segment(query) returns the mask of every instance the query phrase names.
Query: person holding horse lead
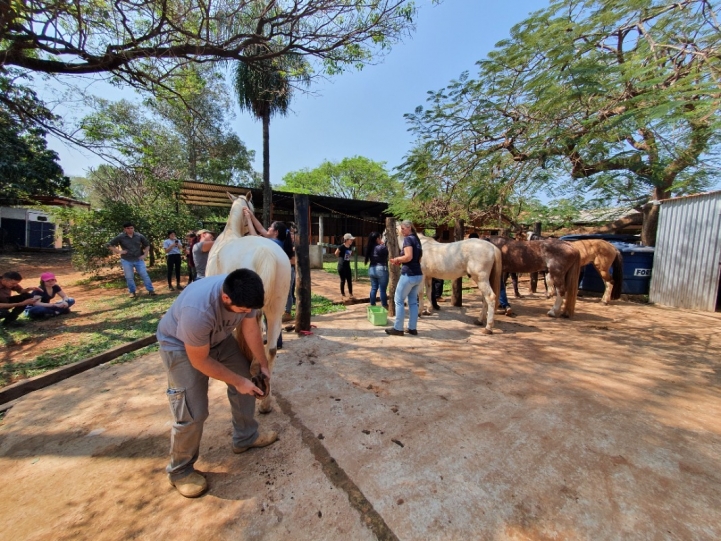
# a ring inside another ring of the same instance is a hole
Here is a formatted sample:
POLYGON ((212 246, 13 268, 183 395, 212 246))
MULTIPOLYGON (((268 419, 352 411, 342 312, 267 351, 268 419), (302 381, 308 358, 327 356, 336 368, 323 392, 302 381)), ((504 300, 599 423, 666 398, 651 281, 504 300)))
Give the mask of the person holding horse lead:
POLYGON ((342 298, 345 298, 345 283, 347 282, 350 300, 354 298, 352 288, 352 273, 350 263, 352 252, 352 245, 355 239, 350 233, 346 233, 343 238, 343 242, 334 252, 335 256, 338 257, 338 263, 337 267, 340 278, 340 289, 342 298))
MULTIPOLYGON (((291 283, 286 304, 286 308, 282 318, 283 322, 291 320, 291 312, 294 297, 295 281, 296 272, 295 265, 296 261, 294 244, 291 230, 282 222, 274 221, 267 231, 249 208, 243 207, 243 213, 246 218, 250 234, 262 236, 271 240, 280 246, 288 257, 291 264, 291 283)), ((282 348, 282 338, 280 338, 278 345, 282 348)))
POLYGON ((385 329, 386 334, 402 336, 404 319, 404 302, 407 301, 409 310, 408 334, 417 335, 418 305, 419 289, 423 279, 420 262, 422 255, 422 246, 411 221, 403 220, 400 226, 401 233, 404 238, 401 255, 390 260, 390 264, 398 264, 402 265, 400 278, 397 285, 394 298, 396 313, 395 322, 393 328, 385 329))
POLYGON ((387 292, 387 288, 389 280, 388 261, 389 254, 386 246, 380 233, 374 231, 370 233, 366 249, 365 262, 367 266, 370 261, 369 271, 369 275, 371 283, 370 298, 370 306, 376 306, 376 293, 380 291, 380 298, 381 304, 384 308, 388 309, 387 292))
POLYGON ((232 451, 237 454, 255 448, 268 446, 277 440, 277 433, 273 431, 258 433, 258 423, 254 418, 256 397, 265 396, 266 392, 255 385, 250 379, 251 360, 244 356, 233 333, 237 327, 257 362, 269 390, 270 374, 261 331, 256 314, 264 305, 264 287, 261 277, 253 270, 241 268, 230 273, 211 276, 189 285, 178 297, 160 321, 157 332, 161 360, 167 372, 168 382, 167 395, 174 422, 171 431, 170 461, 166 469, 170 483, 185 497, 198 497, 208 489, 206 478, 193 468, 198 458, 204 423, 208 416, 208 382, 211 377, 226 383, 232 418, 232 451))

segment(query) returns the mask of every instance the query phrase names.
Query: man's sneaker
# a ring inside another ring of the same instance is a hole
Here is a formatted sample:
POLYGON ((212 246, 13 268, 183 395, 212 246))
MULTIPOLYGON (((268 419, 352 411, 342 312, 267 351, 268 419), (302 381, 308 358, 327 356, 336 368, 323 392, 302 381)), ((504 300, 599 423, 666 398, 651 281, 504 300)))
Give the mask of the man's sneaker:
POLYGON ((292 320, 293 318, 290 312, 285 312, 282 317, 282 322, 287 322, 292 320))
POLYGON ((407 331, 406 332, 411 335, 417 335, 418 333, 417 329, 407 329, 407 331))
POLYGON ((129 294, 129 298, 134 299, 138 298, 137 297, 137 294, 134 292, 133 292, 129 294))
POLYGON ((404 334, 404 332, 400 330, 396 330, 395 328, 386 328, 385 331, 387 334, 397 336, 403 336, 404 334))
POLYGON ((148 295, 151 296, 156 296, 158 295, 154 290, 152 291, 148 291, 148 295))
POLYGON ((238 454, 242 453, 246 451, 251 448, 257 448, 264 447, 270 445, 275 442, 279 438, 277 432, 273 431, 269 431, 260 434, 259 436, 251 445, 243 447, 236 447, 233 443, 232 448, 233 453, 238 454))
POLYGON ((198 497, 204 493, 208 488, 207 482, 203 475, 194 470, 191 474, 175 481, 169 478, 170 484, 175 487, 182 496, 189 498, 193 498, 198 497))

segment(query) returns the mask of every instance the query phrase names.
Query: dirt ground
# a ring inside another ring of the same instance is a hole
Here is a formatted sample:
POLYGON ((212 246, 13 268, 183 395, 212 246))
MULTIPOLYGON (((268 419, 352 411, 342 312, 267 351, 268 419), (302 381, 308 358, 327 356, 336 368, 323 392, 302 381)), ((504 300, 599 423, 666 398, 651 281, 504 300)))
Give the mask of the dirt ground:
MULTIPOLYGON (((493 336, 482 335, 472 323, 480 308, 476 295, 465 296, 463 309, 441 304, 442 310, 420 320, 418 336, 391 337, 367 321, 364 304, 350 305, 347 311, 314 318, 312 336, 287 335, 274 372, 275 412, 260 417, 261 427, 278 429, 281 439, 272 446, 235 456, 230 450, 230 417, 223 384, 211 384, 211 414, 206 426, 197 467, 207 475, 211 490, 197 501, 181 498, 164 478, 170 426, 164 375, 157 353, 118 365, 104 365, 22 398, 8 413, 0 429, 0 499, 0 538, 7 539, 319 539, 671 539, 721 539, 721 315, 625 302, 603 307, 597 298, 581 297, 573 320, 557 320, 544 316, 551 302, 522 288, 525 298, 511 299, 517 318, 499 317, 493 336)), ((314 270, 312 292, 333 297, 337 292, 337 277, 314 270)))

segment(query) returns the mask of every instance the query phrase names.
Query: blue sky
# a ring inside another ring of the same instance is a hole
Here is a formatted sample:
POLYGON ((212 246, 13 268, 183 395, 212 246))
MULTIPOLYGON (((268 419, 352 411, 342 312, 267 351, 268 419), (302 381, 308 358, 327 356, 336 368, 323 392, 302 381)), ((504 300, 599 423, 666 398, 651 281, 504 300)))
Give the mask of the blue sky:
MULTIPOLYGON (((426 103, 427 91, 440 89, 467 70, 474 74, 476 61, 485 57, 498 41, 507 37, 512 26, 527 17, 529 13, 547 7, 549 0, 515 0, 504 2, 484 0, 447 0, 435 7, 430 0, 418 0, 419 12, 416 31, 402 43, 396 45, 380 63, 317 83, 311 89, 312 95, 296 94, 291 104, 291 110, 287 117, 275 117, 271 120, 270 135, 271 182, 275 185, 281 184, 283 175, 295 170, 315 168, 325 160, 337 161, 359 154, 375 161, 385 162, 388 170, 400 164, 404 155, 412 148, 413 139, 403 115, 426 103)), ((255 169, 262 172, 262 125, 248 114, 237 111, 231 126, 249 149, 256 151, 255 169)), ((48 145, 59 153, 62 166, 68 176, 83 176, 88 167, 96 166, 102 162, 92 154, 72 148, 51 138, 48 145)), ((129 91, 123 93, 110 89, 111 96, 128 97, 129 91)))

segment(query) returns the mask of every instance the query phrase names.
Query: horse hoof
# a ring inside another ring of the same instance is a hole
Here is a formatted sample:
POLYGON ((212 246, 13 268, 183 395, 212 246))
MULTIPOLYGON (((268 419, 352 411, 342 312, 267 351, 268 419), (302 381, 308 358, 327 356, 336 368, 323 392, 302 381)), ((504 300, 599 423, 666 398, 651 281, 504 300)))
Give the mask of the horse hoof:
POLYGON ((557 317, 554 311, 552 310, 547 313, 548 318, 549 317, 555 317, 553 318, 557 317))
POLYGON ((424 309, 422 313, 420 314, 426 316, 431 315, 431 312, 429 310, 425 309, 424 309))
POLYGON ((441 309, 439 305, 435 305, 433 306, 434 310, 436 310, 440 311, 441 309))
POLYGON ((571 317, 566 313, 562 313, 560 317, 563 318, 568 319, 571 317))
POLYGON ((492 329, 486 328, 485 327, 482 331, 483 334, 489 335, 493 334, 493 333, 492 329))
POLYGON ((258 409, 259 413, 263 414, 267 414, 272 412, 273 410, 271 403, 270 405, 270 400, 267 398, 262 400, 258 407, 258 409))

